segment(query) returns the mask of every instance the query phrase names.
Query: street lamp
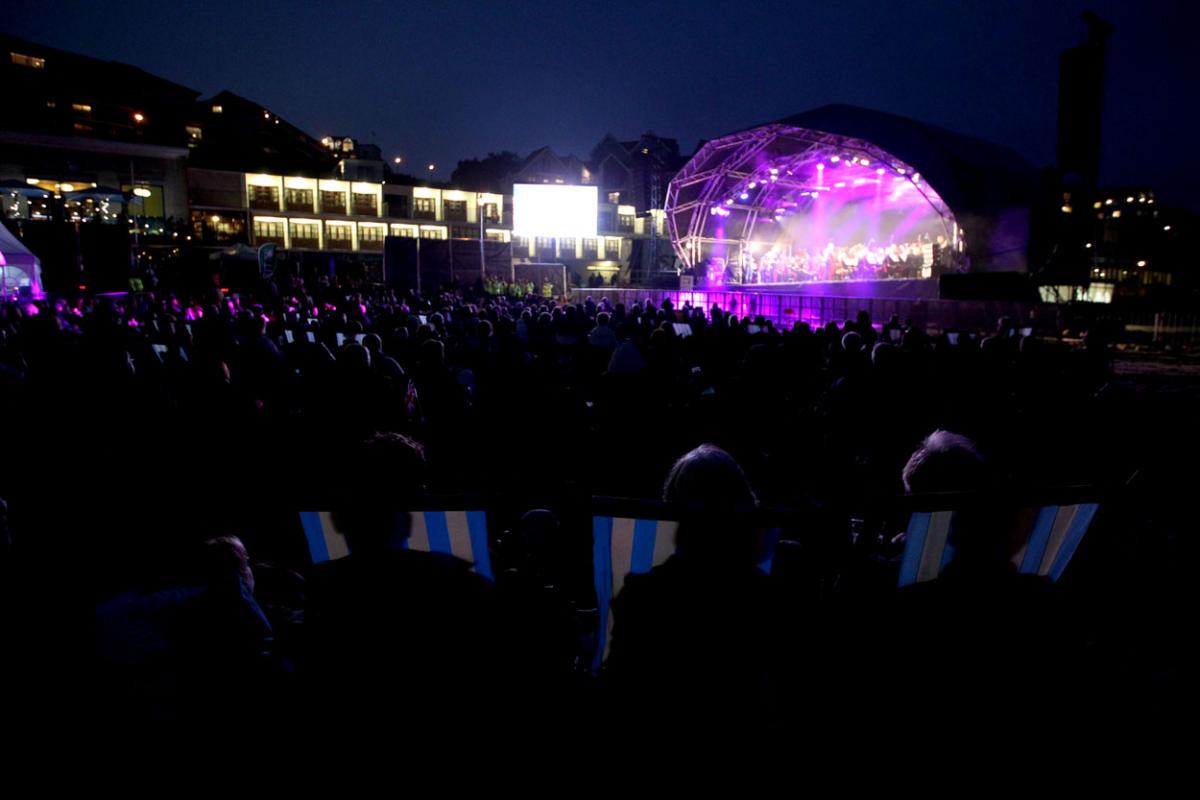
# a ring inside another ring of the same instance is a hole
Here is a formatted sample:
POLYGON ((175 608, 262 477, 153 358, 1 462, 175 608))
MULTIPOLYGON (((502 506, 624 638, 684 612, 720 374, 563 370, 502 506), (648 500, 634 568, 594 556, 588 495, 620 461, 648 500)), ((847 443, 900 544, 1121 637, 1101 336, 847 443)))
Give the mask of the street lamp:
POLYGON ((398 156, 396 156, 393 160, 395 165, 400 165, 403 161, 402 157, 398 156))
POLYGON ((433 163, 429 163, 427 166, 428 171, 432 172, 436 170, 436 165, 433 163))

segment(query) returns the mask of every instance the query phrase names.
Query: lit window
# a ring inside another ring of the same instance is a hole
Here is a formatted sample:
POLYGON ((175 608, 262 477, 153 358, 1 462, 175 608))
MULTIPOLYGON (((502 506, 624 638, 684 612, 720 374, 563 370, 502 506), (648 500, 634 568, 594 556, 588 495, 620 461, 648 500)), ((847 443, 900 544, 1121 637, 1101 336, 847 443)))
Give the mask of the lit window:
POLYGON ((77 112, 89 114, 92 112, 92 107, 90 104, 86 104, 72 103, 72 109, 77 112))
POLYGON ((1060 208, 1062 212, 1067 214, 1072 213, 1072 207, 1069 205, 1064 205, 1060 208))
POLYGON ((223 105, 213 105, 211 109, 213 114, 219 114, 223 113, 223 105))
POLYGON ((48 100, 46 103, 47 108, 52 108, 52 109, 57 107, 56 101, 52 100, 48 100))
POLYGON ((198 141, 202 139, 202 130, 200 127, 192 126, 185 126, 185 130, 189 136, 190 139, 194 141, 198 141))
POLYGON ((44 69, 46 61, 42 58, 34 57, 15 52, 10 52, 10 56, 12 63, 22 66, 29 67, 35 69, 44 69))
POLYGON ((78 122, 73 124, 74 130, 84 132, 91 132, 94 128, 90 125, 83 124, 78 122))
POLYGON ((1120 218, 1121 214, 1121 210, 1114 210, 1112 213, 1112 218, 1120 218))

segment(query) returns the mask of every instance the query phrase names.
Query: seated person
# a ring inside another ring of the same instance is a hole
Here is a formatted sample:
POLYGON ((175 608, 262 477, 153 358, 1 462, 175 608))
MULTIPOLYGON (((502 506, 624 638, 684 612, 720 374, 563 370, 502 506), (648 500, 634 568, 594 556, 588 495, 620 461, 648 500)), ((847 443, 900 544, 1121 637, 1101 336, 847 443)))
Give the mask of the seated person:
POLYGON ((744 514, 757 505, 756 497, 739 465, 722 449, 707 443, 683 456, 670 471, 664 489, 663 500, 695 509, 679 523, 674 556, 645 574, 628 576, 612 607, 614 623, 610 654, 603 674, 613 701, 638 714, 654 713, 658 723, 686 728, 732 722, 758 723, 764 721, 770 709, 770 672, 773 626, 768 578, 757 567, 763 542, 744 514))

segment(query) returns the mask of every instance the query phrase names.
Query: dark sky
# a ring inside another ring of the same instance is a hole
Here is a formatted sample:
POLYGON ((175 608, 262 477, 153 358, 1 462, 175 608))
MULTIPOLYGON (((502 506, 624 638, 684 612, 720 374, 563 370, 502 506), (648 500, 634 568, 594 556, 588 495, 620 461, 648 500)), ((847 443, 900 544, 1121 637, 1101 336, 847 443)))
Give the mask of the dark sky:
POLYGON ((388 156, 401 155, 411 164, 437 163, 439 178, 447 179, 457 159, 508 148, 524 155, 543 144, 584 157, 607 131, 626 139, 648 130, 677 138, 688 151, 700 140, 832 102, 853 103, 906 115, 1012 146, 1039 166, 1053 163, 1058 51, 1082 39, 1081 10, 1091 8, 1116 26, 1110 50, 1102 179, 1112 184, 1149 183, 1168 204, 1200 207, 1195 198, 1196 80, 1200 73, 1200 1, 1029 0, 995 3, 845 0, 601 2, 572 0, 510 2, 278 2, 263 0, 187 2, 6 0, 0 23, 6 32, 97 57, 127 62, 211 95, 224 88, 253 99, 313 134, 345 134, 380 144, 388 156))

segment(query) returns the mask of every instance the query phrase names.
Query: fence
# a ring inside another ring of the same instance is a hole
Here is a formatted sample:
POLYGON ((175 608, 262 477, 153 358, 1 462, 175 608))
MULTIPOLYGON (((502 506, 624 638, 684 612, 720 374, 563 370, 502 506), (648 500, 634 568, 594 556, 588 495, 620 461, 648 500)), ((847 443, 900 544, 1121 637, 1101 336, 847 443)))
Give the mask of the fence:
POLYGON ((795 322, 805 322, 813 326, 855 318, 860 311, 866 311, 874 322, 885 321, 894 315, 902 320, 911 319, 918 324, 947 330, 960 329, 992 329, 1001 317, 1012 317, 1021 326, 1047 332, 1061 331, 1060 307, 1052 304, 1006 301, 919 300, 885 298, 831 297, 782 293, 694 290, 622 289, 591 288, 572 290, 571 301, 582 302, 589 296, 597 301, 605 297, 612 303, 631 303, 649 298, 657 304, 668 298, 677 308, 686 303, 707 309, 715 305, 726 311, 741 315, 762 316, 779 326, 791 327, 795 322))

